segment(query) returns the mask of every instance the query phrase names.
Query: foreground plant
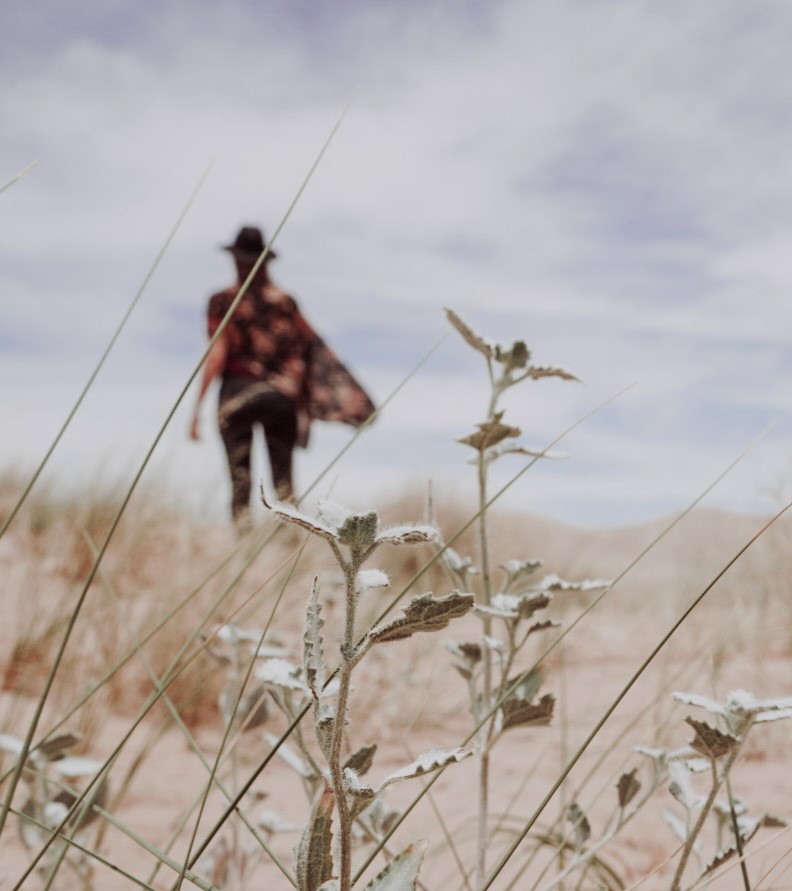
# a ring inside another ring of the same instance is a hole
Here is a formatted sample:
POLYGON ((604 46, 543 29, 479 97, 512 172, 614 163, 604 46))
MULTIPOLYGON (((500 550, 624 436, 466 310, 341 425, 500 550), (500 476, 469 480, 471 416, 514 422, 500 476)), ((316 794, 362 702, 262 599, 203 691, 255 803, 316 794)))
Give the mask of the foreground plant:
MULTIPOLYGON (((29 753, 21 775, 28 791, 27 798, 18 814, 20 837, 28 851, 35 851, 62 822, 71 809, 79 794, 70 784, 83 778, 96 776, 102 768, 102 763, 85 757, 70 755, 70 751, 80 740, 75 734, 62 734, 52 738, 29 753)), ((107 783, 101 779, 90 799, 74 813, 64 828, 69 839, 78 843, 73 846, 65 839, 50 847, 46 857, 42 858, 37 868, 43 887, 51 887, 54 875, 62 861, 71 868, 84 891, 90 891, 94 888, 91 858, 80 849, 87 844, 87 835, 98 814, 92 806, 103 807, 107 797, 107 783)), ((0 733, 0 748, 18 757, 23 749, 22 741, 10 735, 0 733)))
POLYGON ((683 807, 684 817, 667 809, 663 809, 663 817, 684 847, 672 880, 671 891, 679 891, 686 868, 693 853, 700 861, 700 879, 712 872, 736 855, 742 855, 743 849, 760 828, 786 825, 783 821, 768 814, 757 817, 750 816, 744 803, 733 798, 730 792, 724 801, 717 798, 724 785, 728 785, 730 773, 754 725, 792 717, 792 697, 761 700, 743 689, 728 693, 722 705, 699 694, 675 693, 672 697, 682 703, 703 709, 720 719, 722 728, 689 716, 684 720, 694 730, 694 737, 687 746, 674 751, 637 747, 637 751, 654 759, 656 773, 668 776, 670 794, 683 807), (699 842, 703 828, 710 817, 714 820, 716 842, 714 854, 705 860, 701 851, 699 842), (703 796, 695 791, 692 776, 700 773, 710 773, 710 788, 703 796))
POLYGON ((491 464, 509 454, 533 458, 553 457, 544 451, 530 448, 518 440, 523 431, 506 423, 498 402, 507 390, 525 381, 552 378, 575 382, 577 377, 560 368, 531 365, 531 353, 523 339, 505 345, 486 339, 472 330, 454 311, 446 310, 448 321, 486 361, 490 395, 484 420, 476 425, 476 430, 458 441, 473 450, 478 484, 478 527, 479 567, 469 558, 462 558, 451 548, 443 547, 443 561, 454 576, 467 588, 471 573, 480 574, 481 582, 476 611, 483 624, 483 635, 478 641, 449 644, 458 672, 467 680, 474 723, 478 727, 479 761, 479 798, 476 865, 476 887, 483 887, 486 875, 486 856, 489 843, 489 782, 491 749, 503 733, 513 727, 544 726, 551 722, 556 699, 550 693, 538 696, 545 677, 540 666, 514 674, 519 657, 532 635, 558 625, 553 620, 535 617, 546 609, 556 591, 585 590, 607 586, 608 582, 567 582, 551 574, 532 584, 529 577, 543 564, 537 559, 513 559, 502 565, 503 577, 497 590, 493 584, 492 561, 487 519, 489 475, 491 464), (493 634, 496 620, 501 634, 493 634))
MULTIPOLYGON (((337 687, 332 689, 324 649, 319 582, 315 579, 309 600, 304 633, 303 682, 312 700, 315 736, 326 765, 310 818, 295 849, 295 872, 299 891, 349 891, 352 886, 352 850, 354 822, 359 818, 366 826, 366 816, 381 806, 383 793, 396 782, 436 771, 472 755, 472 749, 431 750, 422 754, 412 763, 372 785, 361 779, 371 766, 374 747, 364 746, 345 759, 343 755, 346 740, 352 673, 375 646, 408 638, 417 633, 444 630, 452 620, 462 617, 473 608, 475 595, 456 591, 438 598, 428 593, 414 597, 404 610, 403 617, 378 624, 359 636, 356 626, 358 604, 367 591, 389 585, 388 575, 377 569, 362 569, 381 544, 406 545, 438 542, 438 530, 428 525, 404 525, 381 529, 376 511, 358 515, 328 501, 320 505, 317 519, 311 518, 284 504, 270 508, 283 520, 301 527, 327 542, 343 574, 345 586, 343 632, 338 651, 337 687), (333 825, 338 833, 338 859, 333 858, 333 825)), ((366 886, 369 891, 399 891, 415 887, 425 845, 418 842, 399 854, 366 886)))

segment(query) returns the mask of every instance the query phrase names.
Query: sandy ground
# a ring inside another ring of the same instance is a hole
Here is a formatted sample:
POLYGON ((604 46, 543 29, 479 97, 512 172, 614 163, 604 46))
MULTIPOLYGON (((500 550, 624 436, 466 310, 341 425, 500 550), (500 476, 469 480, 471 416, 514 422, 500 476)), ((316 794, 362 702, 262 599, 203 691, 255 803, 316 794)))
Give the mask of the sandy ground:
MULTIPOLYGON (((787 527, 744 559, 714 590, 633 686, 539 816, 534 829, 493 884, 493 889, 547 887, 554 873, 541 874, 542 855, 552 849, 535 841, 571 829, 561 816, 574 800, 588 816, 593 846, 617 814, 617 779, 636 766, 644 794, 652 782, 651 763, 632 749, 635 744, 679 748, 693 737, 684 716, 706 717, 704 712, 672 702, 672 691, 689 690, 720 699, 731 689, 748 688, 759 696, 792 696, 792 610, 786 585, 790 565, 787 527)), ((545 659, 546 690, 558 698, 551 726, 506 731, 492 755, 490 867, 540 807, 559 774, 678 615, 760 525, 756 519, 705 512, 688 519, 618 584, 611 594, 545 659)), ((471 639, 481 632, 477 619, 465 618, 456 628, 375 649, 356 675, 350 734, 353 748, 376 741, 379 748, 370 777, 376 781, 431 747, 454 748, 467 739, 471 725, 464 681, 452 670, 443 639, 471 639)), ((163 849, 175 835, 171 857, 183 861, 197 818, 192 806, 208 777, 194 746, 212 763, 222 742, 222 727, 213 699, 224 681, 220 666, 203 652, 196 658, 194 679, 204 694, 197 706, 179 693, 179 710, 189 722, 192 742, 174 725, 159 733, 168 714, 161 702, 134 732, 111 772, 111 801, 138 756, 146 755, 112 814, 148 844, 163 849), (187 813, 185 828, 177 832, 178 821, 187 813)), ((474 856, 477 779, 475 758, 446 770, 387 845, 393 853, 420 837, 430 841, 421 875, 423 887, 434 890, 466 888, 456 857, 469 871, 474 856)), ((566 529, 536 518, 499 517, 492 530, 499 557, 543 555, 549 569, 572 579, 617 577, 664 525, 598 532, 566 529)), ((36 553, 36 544, 20 536, 3 540, 0 556, 6 602, 14 618, 2 631, 6 683, 0 702, 1 732, 18 733, 42 673, 31 652, 18 647, 32 571, 23 564, 36 553)), ((678 843, 661 811, 684 814, 664 784, 600 855, 626 887, 669 888, 678 843)), ((141 633, 146 615, 158 613, 145 598, 162 589, 165 567, 176 560, 197 572, 196 559, 224 554, 234 544, 227 532, 218 532, 210 545, 185 533, 156 546, 142 542, 108 558, 108 580, 119 589, 131 624, 141 633)), ((788 761, 792 732, 791 721, 756 727, 733 771, 733 793, 755 813, 792 818, 788 761)), ((128 730, 150 685, 138 659, 119 684, 104 691, 101 708, 83 722, 83 754, 105 759, 128 730)), ((301 779, 277 756, 256 781, 242 805, 253 823, 265 812, 276 813, 286 827, 303 825, 309 807, 301 779)), ((753 888, 792 888, 792 831, 764 828, 750 841, 748 867, 753 888)), ((94 631, 80 631, 68 683, 55 688, 41 726, 46 731, 91 682, 77 670, 102 646, 119 615, 93 608, 94 631)), ((276 635, 294 649, 299 645, 302 604, 311 572, 319 571, 328 598, 328 648, 339 613, 337 574, 319 557, 292 579, 296 591, 283 602, 276 635)), ((175 872, 163 867, 152 877, 155 860, 145 847, 115 828, 107 827, 99 851, 124 870, 162 890, 174 886, 175 872)), ((285 722, 273 707, 267 724, 244 733, 220 773, 229 790, 247 782, 271 748, 263 734, 280 734, 285 722)), ((0 888, 15 888, 30 858, 11 824, 0 841, 0 888)), ((70 555, 42 554, 34 587, 43 591, 45 578, 72 592, 83 571, 70 555)), ((243 603, 266 577, 283 578, 281 567, 299 542, 293 538, 255 564, 242 581, 243 603)), ((155 637, 146 649, 159 671, 194 620, 176 616, 166 640, 155 637)), ((288 888, 290 884, 266 855, 241 887, 288 888)), ((568 628, 593 595, 559 595, 550 612, 568 628)), ((297 831, 261 831, 274 853, 290 868, 297 831)), ((216 788, 209 796, 194 837, 200 844, 225 806, 216 788)), ((391 554, 384 561, 393 578, 408 577, 428 554, 391 554)), ((209 852, 228 842, 254 847, 249 830, 232 817, 209 852)), ((96 864, 93 887, 110 891, 135 887, 131 880, 96 864)), ((420 790, 421 780, 410 780, 388 793, 388 805, 401 811, 420 790)), ((277 592, 275 583, 246 621, 259 628, 267 619, 277 592)), ((737 865, 710 885, 726 891, 745 887, 737 865)), ((566 881, 563 888, 597 888, 593 871, 566 881)), ((64 866, 54 887, 80 888, 79 879, 64 866)), ((421 579, 422 590, 449 588, 440 572, 421 579)), ((713 834, 702 835, 701 856, 705 862, 714 850, 713 834)), ((529 654, 536 658, 558 632, 547 632, 529 654)), ((189 587, 181 576, 173 583, 174 597, 189 587)), ((41 878, 32 875, 20 888, 41 888, 41 878)), ((694 778, 696 793, 706 794, 706 777, 694 778)), ((128 647, 120 632, 112 634, 112 647, 128 647)), ((361 864, 368 848, 361 842, 354 857, 361 864)), ((46 613, 37 592, 37 622, 46 613)), ((228 617, 225 605, 213 619, 228 617)))

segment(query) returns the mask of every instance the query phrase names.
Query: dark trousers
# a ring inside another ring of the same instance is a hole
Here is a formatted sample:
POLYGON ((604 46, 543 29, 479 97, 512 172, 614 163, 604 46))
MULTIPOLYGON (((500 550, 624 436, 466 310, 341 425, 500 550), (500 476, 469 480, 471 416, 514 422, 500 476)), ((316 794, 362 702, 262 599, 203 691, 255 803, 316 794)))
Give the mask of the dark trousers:
POLYGON ((218 426, 226 451, 232 487, 232 515, 236 521, 249 509, 251 489, 251 446, 254 424, 262 424, 277 498, 282 501, 292 498, 292 453, 297 439, 297 416, 294 402, 267 384, 243 378, 230 377, 223 380, 218 404, 218 426))

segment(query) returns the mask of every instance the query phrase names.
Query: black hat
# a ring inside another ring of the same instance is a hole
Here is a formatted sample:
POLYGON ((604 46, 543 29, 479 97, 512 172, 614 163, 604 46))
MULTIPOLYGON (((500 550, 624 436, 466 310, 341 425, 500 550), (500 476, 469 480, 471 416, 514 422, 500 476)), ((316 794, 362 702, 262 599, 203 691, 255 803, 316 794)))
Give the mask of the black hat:
MULTIPOLYGON (((222 249, 230 252, 236 257, 247 260, 255 261, 265 251, 265 242, 262 230, 256 227, 246 226, 240 229, 233 244, 224 245, 222 249)), ((267 255, 267 260, 275 259, 277 255, 275 251, 270 249, 267 255)))

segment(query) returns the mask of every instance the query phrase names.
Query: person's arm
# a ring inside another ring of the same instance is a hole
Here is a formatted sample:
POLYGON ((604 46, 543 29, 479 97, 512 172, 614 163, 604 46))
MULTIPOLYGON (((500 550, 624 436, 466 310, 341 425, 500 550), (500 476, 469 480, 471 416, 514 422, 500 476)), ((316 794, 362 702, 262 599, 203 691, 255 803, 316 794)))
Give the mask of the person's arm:
POLYGON ((228 353, 228 342, 224 331, 211 347, 204 364, 203 373, 189 431, 190 439, 194 441, 200 440, 200 407, 203 399, 209 387, 215 378, 221 375, 225 367, 228 353))

